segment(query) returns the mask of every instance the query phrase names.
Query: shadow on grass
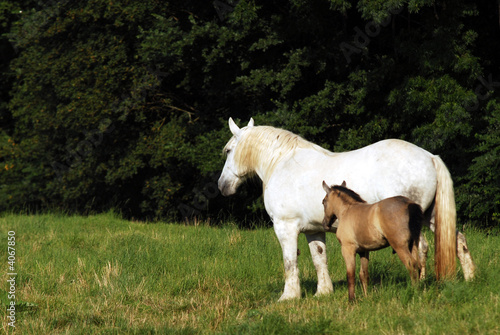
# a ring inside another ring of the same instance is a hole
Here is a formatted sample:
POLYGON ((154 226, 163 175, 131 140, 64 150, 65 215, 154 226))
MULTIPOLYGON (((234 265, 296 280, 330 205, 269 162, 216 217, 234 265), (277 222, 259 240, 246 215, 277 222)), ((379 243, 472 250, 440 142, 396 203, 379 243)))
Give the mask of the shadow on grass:
MULTIPOLYGON (((436 285, 436 280, 435 276, 428 276, 414 285, 411 280, 410 275, 406 271, 401 271, 387 266, 381 265, 373 269, 369 272, 368 295, 377 289, 387 287, 392 287, 398 291, 411 288, 412 289, 422 290, 432 287, 436 285)), ((308 279, 301 281, 302 289, 302 298, 314 296, 317 289, 317 280, 311 279, 308 279)), ((332 281, 334 293, 336 291, 348 292, 348 288, 347 279, 332 281)), ((361 283, 359 279, 359 271, 356 275, 356 291, 358 296, 362 296, 361 283)))
MULTIPOLYGON (((307 279, 302 281, 301 280, 302 290, 302 294, 301 296, 302 298, 314 296, 317 290, 317 280, 307 279)), ((345 290, 347 293, 347 281, 345 280, 342 280, 338 281, 332 281, 334 293, 337 290, 345 290)))
MULTIPOLYGON (((442 285, 436 281, 436 278, 432 271, 433 264, 427 264, 427 277, 415 284, 412 283, 410 275, 399 259, 396 254, 389 255, 387 252, 386 255, 379 255, 377 259, 371 259, 369 266, 368 296, 377 292, 385 292, 384 294, 394 295, 398 296, 402 292, 406 292, 408 297, 422 293, 426 290, 432 288, 440 289, 442 285)), ((313 297, 316 293, 317 287, 317 278, 312 275, 308 278, 301 278, 301 298, 313 297)), ((267 284, 267 289, 277 301, 283 292, 285 283, 283 278, 283 280, 267 284)), ((348 287, 346 279, 332 281, 334 292, 338 291, 343 292, 347 295, 348 287)), ((362 290, 359 278, 359 260, 357 260, 356 281, 356 292, 357 296, 362 297, 362 290)), ((343 276, 345 276, 345 268, 343 268, 343 276)))

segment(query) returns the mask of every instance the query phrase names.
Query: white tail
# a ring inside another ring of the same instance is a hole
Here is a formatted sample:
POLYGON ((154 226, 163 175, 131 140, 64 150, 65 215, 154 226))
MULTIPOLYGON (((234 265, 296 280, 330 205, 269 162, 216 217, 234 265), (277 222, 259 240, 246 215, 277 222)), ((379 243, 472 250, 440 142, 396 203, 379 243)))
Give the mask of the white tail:
POLYGON ((433 156, 433 162, 437 172, 437 187, 435 199, 435 268, 437 279, 443 279, 446 277, 451 277, 455 275, 456 263, 456 209, 454 196, 453 183, 450 173, 444 163, 439 156, 433 156))

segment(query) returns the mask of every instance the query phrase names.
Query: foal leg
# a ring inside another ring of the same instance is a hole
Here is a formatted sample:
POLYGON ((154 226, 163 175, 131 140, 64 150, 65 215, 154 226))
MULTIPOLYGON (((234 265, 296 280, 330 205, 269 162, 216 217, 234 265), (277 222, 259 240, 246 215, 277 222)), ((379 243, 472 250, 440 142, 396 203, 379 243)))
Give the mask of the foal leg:
POLYGON ((317 272, 318 278, 317 290, 315 295, 317 296, 333 292, 333 285, 328 272, 327 258, 325 240, 326 240, 326 236, 325 232, 318 232, 318 233, 306 235, 310 250, 313 262, 317 272))
POLYGON ((416 269, 417 279, 420 279, 421 271, 420 259, 419 258, 418 241, 414 241, 414 242, 412 245, 411 252, 411 256, 415 264, 416 269))
POLYGON ((274 224, 274 229, 282 249, 283 255, 285 274, 285 286, 284 291, 279 300, 280 301, 297 298, 300 298, 300 291, 299 272, 297 262, 297 254, 298 236, 299 232, 297 228, 297 225, 292 222, 279 220, 275 220, 274 224))
POLYGON ((367 288, 369 280, 368 268, 369 258, 369 252, 368 251, 360 253, 360 263, 361 261, 359 277, 361 282, 365 297, 366 295, 367 297, 367 288))
POLYGON ((349 297, 349 301, 354 301, 355 297, 355 262, 356 252, 354 247, 350 246, 345 246, 343 244, 341 249, 344 260, 346 264, 347 276, 348 287, 349 297))
POLYGON ((418 263, 417 265, 418 260, 413 258, 408 248, 408 243, 405 244, 407 245, 393 247, 394 249, 397 253, 400 259, 409 272, 413 283, 415 283, 418 279, 418 263))

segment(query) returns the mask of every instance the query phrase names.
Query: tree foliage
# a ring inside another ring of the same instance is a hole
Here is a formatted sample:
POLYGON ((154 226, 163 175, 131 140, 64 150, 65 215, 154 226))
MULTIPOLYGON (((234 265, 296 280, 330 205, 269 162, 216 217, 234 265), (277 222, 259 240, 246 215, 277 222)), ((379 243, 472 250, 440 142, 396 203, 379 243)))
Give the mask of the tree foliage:
POLYGON ((241 218, 251 212, 261 215, 258 187, 244 187, 241 196, 223 200, 218 194, 215 183, 224 161, 219 153, 230 135, 226 125, 229 115, 244 122, 253 116, 257 123, 283 127, 331 150, 350 150, 390 137, 406 139, 442 156, 454 176, 461 219, 486 226, 498 220, 500 182, 498 140, 500 73, 498 69, 499 34, 498 8, 494 3, 459 0, 453 3, 409 0, 348 2, 343 0, 251 0, 206 2, 105 0, 44 2, 24 1, 0 1, 1 41, 1 84, 0 209, 53 209, 80 212, 100 211, 115 208, 128 216, 148 218, 203 216, 208 217, 230 212, 241 218))

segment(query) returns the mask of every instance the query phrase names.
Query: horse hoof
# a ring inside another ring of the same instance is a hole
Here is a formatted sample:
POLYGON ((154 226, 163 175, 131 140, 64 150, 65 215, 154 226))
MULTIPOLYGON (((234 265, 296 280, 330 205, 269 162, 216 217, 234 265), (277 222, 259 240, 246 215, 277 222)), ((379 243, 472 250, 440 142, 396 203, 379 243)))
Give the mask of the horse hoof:
POLYGON ((314 294, 315 297, 320 297, 328 295, 332 293, 333 293, 333 289, 332 291, 319 291, 314 294))
POLYGON ((295 299, 299 299, 300 297, 300 295, 298 296, 288 294, 284 294, 279 298, 278 302, 286 301, 295 299))

